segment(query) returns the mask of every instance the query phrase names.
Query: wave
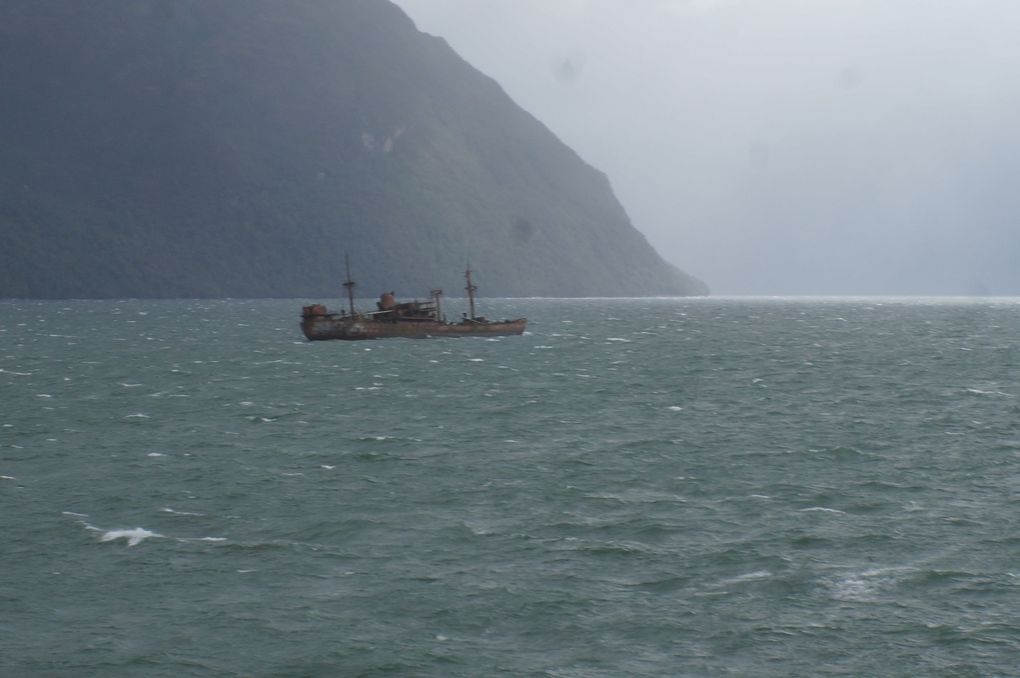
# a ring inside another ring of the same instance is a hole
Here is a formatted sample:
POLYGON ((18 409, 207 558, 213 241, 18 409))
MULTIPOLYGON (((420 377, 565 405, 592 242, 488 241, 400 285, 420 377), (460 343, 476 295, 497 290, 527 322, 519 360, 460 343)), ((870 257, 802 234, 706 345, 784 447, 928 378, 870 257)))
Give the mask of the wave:
POLYGON ((965 388, 964 391, 973 395, 986 395, 1006 397, 1010 398, 1015 397, 1014 395, 1006 392, 995 390, 996 391, 983 390, 975 388, 965 388))
MULTIPOLYGON (((134 547, 149 539, 171 539, 179 543, 201 542, 208 543, 219 543, 229 541, 226 537, 213 536, 195 537, 171 537, 143 527, 106 529, 95 526, 86 521, 88 515, 64 510, 63 515, 77 518, 76 522, 90 532, 98 534, 98 539, 102 543, 124 540, 129 547, 134 547)), ((198 513, 178 512, 169 508, 163 508, 160 512, 184 516, 202 516, 198 513)))
POLYGON ((117 529, 104 532, 100 538, 100 541, 105 542, 114 541, 120 539, 125 539, 128 546, 136 546, 144 540, 150 538, 160 538, 164 535, 139 527, 131 529, 117 529))
POLYGON ((167 507, 161 508, 161 512, 176 515, 183 516, 203 517, 205 514, 193 512, 182 511, 178 511, 174 509, 167 507))
POLYGON ((851 602, 880 602, 883 592, 898 585, 906 575, 918 572, 917 568, 909 566, 888 567, 872 568, 851 574, 826 582, 834 599, 851 602))

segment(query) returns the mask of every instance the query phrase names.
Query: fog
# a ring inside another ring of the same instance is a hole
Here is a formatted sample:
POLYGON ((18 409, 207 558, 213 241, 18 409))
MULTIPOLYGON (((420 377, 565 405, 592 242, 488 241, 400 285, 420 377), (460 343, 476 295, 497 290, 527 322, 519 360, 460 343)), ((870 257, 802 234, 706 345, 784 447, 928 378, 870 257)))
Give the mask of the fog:
POLYGON ((396 0, 423 31, 443 37, 469 62, 499 82, 510 96, 608 177, 633 222, 666 259, 705 280, 716 294, 1020 294, 1020 39, 1020 3, 1007 0, 396 0))

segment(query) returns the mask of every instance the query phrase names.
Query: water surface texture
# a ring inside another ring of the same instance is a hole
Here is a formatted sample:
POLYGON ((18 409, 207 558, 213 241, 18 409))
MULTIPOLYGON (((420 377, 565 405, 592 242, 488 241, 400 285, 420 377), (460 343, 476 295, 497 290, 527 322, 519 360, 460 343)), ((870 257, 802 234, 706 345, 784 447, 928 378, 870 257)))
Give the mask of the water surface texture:
POLYGON ((301 301, 0 302, 0 675, 69 677, 308 676, 1007 676, 1020 671, 1020 300, 591 300, 485 300, 487 316, 531 318, 525 337, 308 343, 297 328, 301 301))

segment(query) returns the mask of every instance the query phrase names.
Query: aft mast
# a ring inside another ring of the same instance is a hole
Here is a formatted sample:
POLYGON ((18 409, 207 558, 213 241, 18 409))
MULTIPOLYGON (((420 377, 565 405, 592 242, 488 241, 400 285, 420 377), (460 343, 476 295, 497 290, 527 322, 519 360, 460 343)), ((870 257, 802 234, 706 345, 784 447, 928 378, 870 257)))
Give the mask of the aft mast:
POLYGON ((437 321, 445 322, 445 318, 442 314, 441 307, 441 298, 443 293, 442 289, 436 288, 431 290, 430 294, 434 302, 434 316, 437 321))
POLYGON ((468 294, 469 302, 469 319, 474 320, 475 318, 475 292, 477 291, 477 287, 473 283, 471 275, 472 273, 469 263, 465 272, 466 283, 467 283, 465 288, 468 294))
POLYGON ((346 274, 346 280, 342 285, 346 289, 349 303, 349 307, 351 316, 355 316, 354 301, 354 288, 356 287, 356 283, 351 278, 349 260, 349 255, 345 254, 346 274))

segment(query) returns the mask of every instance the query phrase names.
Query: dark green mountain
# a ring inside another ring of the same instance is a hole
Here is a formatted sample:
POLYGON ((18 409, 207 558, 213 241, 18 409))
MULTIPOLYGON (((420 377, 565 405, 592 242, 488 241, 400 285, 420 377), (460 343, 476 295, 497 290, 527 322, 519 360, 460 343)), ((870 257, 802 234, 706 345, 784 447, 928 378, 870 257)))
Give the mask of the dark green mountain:
POLYGON ((420 33, 400 10, 385 0, 4 0, 0 13, 0 297, 279 297, 338 295, 347 251, 365 296, 392 289, 403 295, 423 294, 438 284, 457 295, 464 263, 470 260, 485 295, 644 295, 705 293, 704 286, 662 260, 630 223, 605 179, 439 39, 420 33))

